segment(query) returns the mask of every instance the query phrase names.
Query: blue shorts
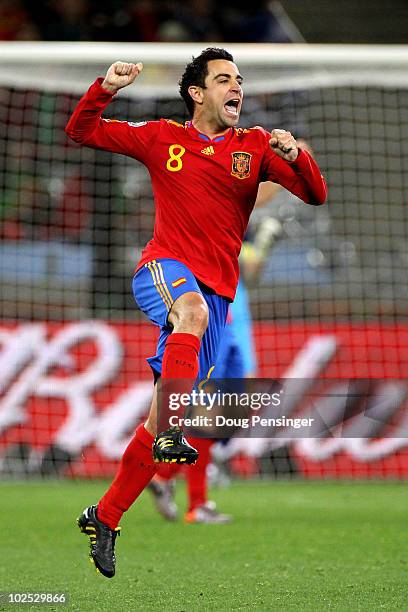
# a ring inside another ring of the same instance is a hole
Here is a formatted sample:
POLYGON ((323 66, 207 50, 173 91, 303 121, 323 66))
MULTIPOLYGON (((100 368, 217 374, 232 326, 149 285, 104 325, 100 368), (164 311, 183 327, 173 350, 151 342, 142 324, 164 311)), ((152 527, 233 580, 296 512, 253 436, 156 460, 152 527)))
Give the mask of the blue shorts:
POLYGON ((186 266, 176 260, 165 258, 161 258, 147 263, 136 272, 132 284, 133 293, 138 306, 154 324, 160 327, 160 333, 155 356, 147 359, 156 379, 161 373, 163 355, 166 341, 173 328, 168 321, 168 316, 174 302, 182 295, 188 292, 196 292, 203 296, 207 304, 209 312, 209 321, 207 329, 202 339, 199 355, 199 381, 204 380, 210 376, 215 366, 219 345, 224 329, 228 310, 229 300, 216 294, 212 290, 200 283, 186 266))

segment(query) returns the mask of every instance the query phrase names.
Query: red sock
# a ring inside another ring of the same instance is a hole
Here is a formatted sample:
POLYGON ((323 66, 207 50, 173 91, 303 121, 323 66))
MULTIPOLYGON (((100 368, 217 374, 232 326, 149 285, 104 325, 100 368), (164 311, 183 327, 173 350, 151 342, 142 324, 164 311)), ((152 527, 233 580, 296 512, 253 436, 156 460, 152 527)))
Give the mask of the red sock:
POLYGON ((192 334, 186 333, 179 333, 173 332, 167 339, 164 352, 162 364, 162 378, 169 379, 191 379, 194 383, 198 374, 198 355, 200 347, 200 341, 198 337, 192 334))
POLYGON ((184 467, 184 465, 175 463, 171 464, 165 463, 158 463, 157 466, 156 475, 159 479, 164 481, 168 481, 176 477, 184 467))
MULTIPOLYGON (((198 375, 199 368, 198 355, 200 347, 200 341, 198 337, 192 334, 172 332, 167 339, 163 356, 162 367, 162 375, 160 385, 160 391, 158 395, 158 432, 168 429, 170 425, 169 420, 171 415, 176 415, 176 412, 169 410, 169 395, 176 393, 180 394, 191 393, 198 375)), ((177 416, 182 417, 181 410, 177 416)))
POLYGON ((115 478, 108 490, 98 503, 97 514, 98 518, 112 529, 116 528, 123 514, 133 503, 150 481, 156 470, 156 466, 152 458, 152 446, 154 439, 141 423, 123 455, 115 478))
POLYGON ((196 464, 188 467, 186 471, 187 486, 189 501, 189 512, 207 501, 207 467, 210 461, 210 449, 213 443, 213 439, 201 438, 197 438, 189 437, 188 440, 191 445, 199 451, 199 458, 196 464))

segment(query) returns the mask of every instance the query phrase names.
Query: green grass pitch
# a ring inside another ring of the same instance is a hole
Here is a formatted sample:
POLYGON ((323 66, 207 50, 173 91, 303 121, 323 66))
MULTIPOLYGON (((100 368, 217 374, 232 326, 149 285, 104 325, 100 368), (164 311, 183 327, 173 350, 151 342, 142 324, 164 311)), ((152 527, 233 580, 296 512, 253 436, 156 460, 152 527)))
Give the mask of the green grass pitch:
MULTIPOLYGON (((111 580, 98 575, 88 560, 88 540, 76 527, 75 518, 86 505, 97 501, 106 485, 100 482, 0 483, 1 536, 0 591, 34 592, 63 591, 69 594, 69 603, 65 605, 48 605, 46 610, 111 611, 150 610, 172 612, 215 610, 406 610, 408 557, 406 544, 408 489, 404 483, 253 482, 233 484, 230 488, 211 491, 221 510, 235 515, 235 523, 225 526, 167 524, 155 513, 148 492, 144 494, 122 521, 122 535, 117 542, 117 576, 111 580)), ((185 503, 184 487, 180 485, 177 496, 181 506, 185 503)), ((6 609, 38 609, 42 606, 12 605, 6 609)))

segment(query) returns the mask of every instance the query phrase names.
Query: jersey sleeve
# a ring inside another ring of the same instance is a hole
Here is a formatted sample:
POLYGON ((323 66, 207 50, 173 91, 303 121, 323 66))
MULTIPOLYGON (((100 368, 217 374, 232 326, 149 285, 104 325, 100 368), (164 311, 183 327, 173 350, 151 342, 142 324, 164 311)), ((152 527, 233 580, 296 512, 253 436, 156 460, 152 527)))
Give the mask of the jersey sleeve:
POLYGON ((65 129, 68 136, 77 143, 91 147, 130 156, 144 163, 160 129, 160 121, 141 122, 137 123, 107 119, 101 117, 102 113, 113 97, 111 93, 101 87, 103 78, 99 78, 91 86, 87 92, 81 99, 75 109, 65 129))
POLYGON ((293 162, 288 162, 277 155, 269 146, 270 134, 262 129, 265 140, 265 151, 261 171, 261 181, 271 181, 280 185, 301 199, 306 203, 313 205, 321 205, 326 201, 327 195, 327 185, 316 162, 310 154, 299 148, 299 153, 297 159, 293 162))

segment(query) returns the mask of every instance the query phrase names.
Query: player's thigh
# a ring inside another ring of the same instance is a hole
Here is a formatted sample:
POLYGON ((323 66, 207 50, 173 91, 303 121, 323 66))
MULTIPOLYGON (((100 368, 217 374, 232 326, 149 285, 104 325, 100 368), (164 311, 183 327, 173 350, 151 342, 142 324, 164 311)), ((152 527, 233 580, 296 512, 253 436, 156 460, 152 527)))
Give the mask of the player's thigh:
POLYGON ((169 319, 169 315, 180 297, 188 293, 192 293, 202 295, 196 279, 192 273, 184 264, 172 259, 164 258, 148 262, 137 271, 133 279, 132 286, 134 297, 138 306, 151 321, 162 328, 172 327, 172 323, 169 319))
POLYGON ((189 291, 180 296, 174 303, 168 315, 168 321, 173 327, 174 332, 188 333, 196 335, 201 339, 208 325, 209 313, 208 306, 202 294, 194 291, 189 291))

